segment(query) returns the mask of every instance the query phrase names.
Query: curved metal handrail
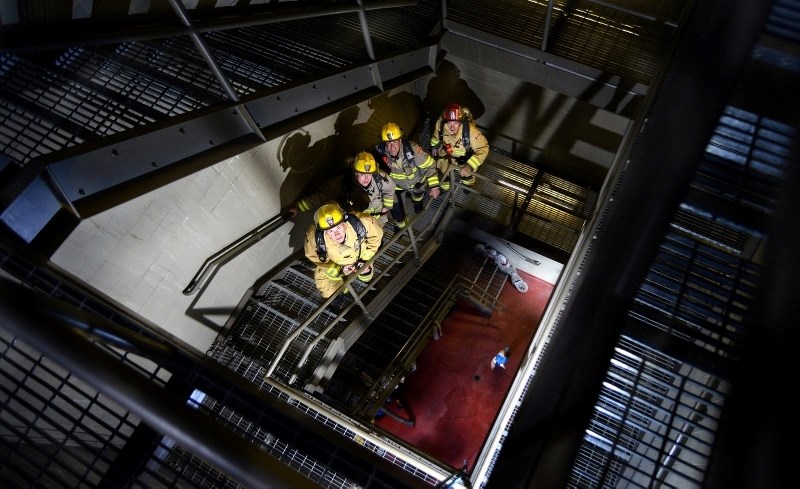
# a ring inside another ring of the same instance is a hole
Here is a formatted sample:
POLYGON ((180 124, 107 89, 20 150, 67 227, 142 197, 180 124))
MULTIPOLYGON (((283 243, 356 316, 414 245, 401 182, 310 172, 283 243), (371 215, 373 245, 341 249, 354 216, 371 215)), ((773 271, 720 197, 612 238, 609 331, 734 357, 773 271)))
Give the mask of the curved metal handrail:
POLYGON ((272 232, 284 224, 291 218, 292 214, 287 211, 268 220, 231 243, 205 260, 203 264, 183 291, 183 295, 191 295, 197 290, 198 286, 208 275, 212 269, 214 267, 242 251, 272 232))

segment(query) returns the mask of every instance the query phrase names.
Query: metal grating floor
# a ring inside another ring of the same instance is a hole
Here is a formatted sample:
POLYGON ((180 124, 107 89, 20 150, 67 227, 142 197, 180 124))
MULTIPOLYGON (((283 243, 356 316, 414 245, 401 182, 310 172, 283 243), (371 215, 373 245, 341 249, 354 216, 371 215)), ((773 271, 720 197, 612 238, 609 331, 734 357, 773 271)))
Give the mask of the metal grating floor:
MULTIPOLYGON (((96 47, 75 47, 53 54, 0 54, 0 73, 4 74, 0 87, 0 152, 17 166, 25 166, 31 159, 96 140, 103 137, 158 123, 168 118, 217 104, 233 103, 187 35, 150 41, 135 41, 96 47)), ((336 71, 370 62, 357 13, 346 13, 202 33, 208 48, 239 97, 256 94, 272 89, 327 76, 336 71)), ((426 0, 413 7, 374 10, 368 13, 368 22, 374 32, 372 42, 377 56, 418 48, 426 41, 440 16, 438 2, 426 0)))
POLYGON ((569 487, 649 487, 656 481, 668 487, 702 487, 703 474, 729 386, 702 369, 668 356, 629 337, 621 337, 615 352, 604 385, 588 427, 569 481, 569 487))
MULTIPOLYGON (((597 2, 584 0, 575 2, 563 1, 555 2, 546 52, 631 80, 648 85, 653 82, 673 40, 676 25, 688 1, 651 2, 644 0, 597 2)), ((489 3, 478 0, 456 0, 448 2, 448 19, 536 49, 542 49, 548 1, 502 0, 489 3)))
MULTIPOLYGON (((128 487, 153 489, 181 487, 243 487, 223 471, 208 462, 195 451, 156 431, 108 396, 23 341, 0 328, 0 449, 4 462, 0 467, 0 484, 4 487, 36 487, 69 488, 88 486, 128 487)), ((195 354, 172 347, 169 369, 155 360, 118 350, 103 343, 87 341, 83 354, 93 357, 100 350, 116 359, 121 368, 133 370, 160 388, 165 399, 185 394, 184 403, 208 416, 205 423, 219 423, 271 456, 326 488, 348 488, 356 486, 392 487, 396 479, 372 464, 360 462, 318 433, 277 411, 249 388, 198 362, 195 354)), ((0 248, 0 269, 44 293, 121 324, 126 320, 49 271, 38 268, 0 248)), ((226 358, 227 366, 252 382, 263 378, 265 369, 227 345, 218 344, 219 358, 226 358)), ((151 332, 139 329, 137 334, 147 338, 151 332)), ((267 392, 280 399, 281 394, 267 388, 267 392)), ((424 481, 427 475, 419 473, 418 477, 424 481)), ((348 436, 345 429, 339 435, 348 436)))
MULTIPOLYGON (((707 467, 717 437, 721 414, 731 387, 727 380, 742 358, 750 336, 762 278, 761 259, 753 249, 769 232, 766 226, 778 203, 776 191, 782 186, 798 134, 796 105, 791 116, 774 104, 790 100, 796 95, 777 93, 761 98, 762 87, 788 87, 797 75, 791 70, 776 70, 760 61, 753 61, 738 82, 728 106, 724 108, 695 173, 691 188, 678 208, 629 309, 626 335, 621 335, 579 453, 572 469, 571 487, 610 487, 633 486, 704 487, 707 467), (680 359, 669 354, 665 345, 674 340, 684 347, 669 346, 669 352, 680 353, 680 359), (765 83, 753 94, 755 80, 765 83)), ((752 55, 759 58, 762 53, 757 46, 752 55)))
POLYGON ((629 315, 643 326, 653 327, 697 346, 708 352, 712 352, 729 361, 740 358, 745 329, 743 324, 748 319, 759 277, 759 267, 748 261, 720 251, 679 233, 669 233, 637 294, 629 315))
POLYGON ((4 331, 0 330, 0 393, 4 403, 0 408, 0 455, 4 461, 0 468, 0 479, 5 487, 78 487, 84 485, 96 485, 106 477, 116 458, 123 450, 139 423, 138 419, 83 381, 4 331))

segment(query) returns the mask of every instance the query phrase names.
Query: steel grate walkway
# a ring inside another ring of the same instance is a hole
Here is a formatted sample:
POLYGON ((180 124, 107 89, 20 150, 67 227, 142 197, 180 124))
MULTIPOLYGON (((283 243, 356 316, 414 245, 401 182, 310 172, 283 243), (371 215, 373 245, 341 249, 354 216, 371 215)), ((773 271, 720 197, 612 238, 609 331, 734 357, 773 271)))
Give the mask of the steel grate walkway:
MULTIPOLYGON (((49 53, 16 54, 12 52, 0 54, 0 118, 3 122, 0 134, 0 152, 20 168, 36 158, 142 127, 158 127, 173 117, 208 107, 234 103, 188 36, 174 36, 155 40, 133 41, 89 47, 75 47, 49 53)), ((201 33, 212 56, 239 97, 262 97, 290 85, 328 77, 335 73, 371 62, 357 13, 341 13, 201 33)), ((376 57, 420 48, 427 41, 440 15, 437 1, 426 0, 413 7, 371 10, 368 15, 376 57)), ((68 13, 52 11, 52 20, 68 13)), ((196 15, 208 15, 201 5, 196 15)), ((74 19, 60 18, 66 25, 74 19)), ((243 12, 226 11, 234 16, 243 12)), ((158 26, 160 17, 152 21, 158 26)))
POLYGON ((570 487, 607 487, 664 485, 668 487, 705 487, 708 466, 717 440, 721 416, 731 389, 730 381, 753 334, 764 334, 753 330, 763 268, 757 247, 768 234, 768 223, 778 204, 777 192, 786 176, 797 136, 796 112, 787 118, 783 105, 796 96, 789 87, 798 75, 791 70, 777 70, 762 61, 763 46, 755 46, 750 63, 739 80, 710 137, 688 191, 677 209, 627 313, 626 333, 620 336, 592 417, 571 473, 570 487), (763 98, 759 94, 767 87, 783 89, 763 98))
MULTIPOLYGON (((229 475, 168 435, 159 432, 108 396, 3 328, 0 333, 0 449, 4 462, 0 467, 0 481, 4 487, 34 487, 73 488, 87 485, 96 486, 147 488, 202 487, 243 487, 229 475)), ((355 461, 360 459, 305 424, 275 408, 275 402, 288 403, 281 393, 267 389, 268 398, 199 360, 196 355, 170 345, 168 359, 158 358, 164 354, 150 352, 152 358, 131 353, 101 342, 86 342, 81 351, 88 358, 101 353, 115 359, 115 363, 158 387, 161 403, 178 396, 192 410, 202 414, 204 430, 211 430, 217 423, 322 487, 342 489, 360 485, 391 488, 397 478, 374 464, 355 461)), ((136 337, 151 338, 166 346, 168 341, 131 321, 46 269, 40 269, 0 247, 0 269, 43 293, 40 303, 48 296, 126 326, 136 337)), ((232 348, 219 344, 218 349, 227 366, 252 382, 263 378, 264 370, 232 348)), ((312 416, 324 422, 320 413, 308 412, 312 416)), ((52 324, 54 331, 68 326, 52 324)), ((426 481, 424 472, 416 475, 426 481)), ((346 437, 346 429, 338 433, 346 437)))
POLYGON ((599 399, 588 427, 569 481, 569 487, 647 487, 657 480, 669 487, 701 487, 704 470, 729 386, 702 369, 668 356, 628 337, 621 337, 613 358, 599 399))
MULTIPOLYGON (((692 3, 684 0, 657 2, 638 0, 600 2, 582 1, 555 1, 546 52, 649 86, 653 82, 674 38, 676 27, 685 7, 692 3)), ((477 0, 456 0, 448 2, 448 19, 528 47, 542 49, 548 1, 502 0, 490 3, 477 0)))

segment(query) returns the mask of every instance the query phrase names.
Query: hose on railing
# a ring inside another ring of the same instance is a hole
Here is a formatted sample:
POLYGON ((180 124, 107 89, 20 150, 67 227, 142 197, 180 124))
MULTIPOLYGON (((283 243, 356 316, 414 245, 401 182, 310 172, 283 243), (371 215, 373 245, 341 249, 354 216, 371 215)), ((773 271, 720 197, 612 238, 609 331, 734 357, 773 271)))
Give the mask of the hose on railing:
POLYGON ((231 243, 205 260, 203 264, 183 291, 183 295, 191 295, 196 291, 199 285, 208 275, 215 266, 240 253, 253 244, 262 239, 265 235, 269 234, 281 226, 291 218, 292 214, 288 211, 270 219, 231 243))

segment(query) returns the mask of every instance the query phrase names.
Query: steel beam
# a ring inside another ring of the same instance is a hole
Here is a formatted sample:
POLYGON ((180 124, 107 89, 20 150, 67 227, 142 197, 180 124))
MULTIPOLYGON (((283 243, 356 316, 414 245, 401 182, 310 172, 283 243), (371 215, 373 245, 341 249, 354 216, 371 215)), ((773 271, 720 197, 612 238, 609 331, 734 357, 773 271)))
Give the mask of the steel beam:
POLYGON ((417 0, 389 0, 365 2, 363 6, 355 2, 335 3, 319 6, 282 4, 252 5, 245 7, 215 8, 192 11, 190 19, 193 29, 181 24, 174 16, 138 14, 116 20, 104 19, 76 19, 57 24, 51 22, 45 30, 38 25, 13 24, 0 26, 0 52, 28 52, 70 48, 74 47, 103 45, 189 35, 193 32, 205 32, 262 25, 332 15, 360 12, 364 10, 374 10, 414 6, 417 0))

